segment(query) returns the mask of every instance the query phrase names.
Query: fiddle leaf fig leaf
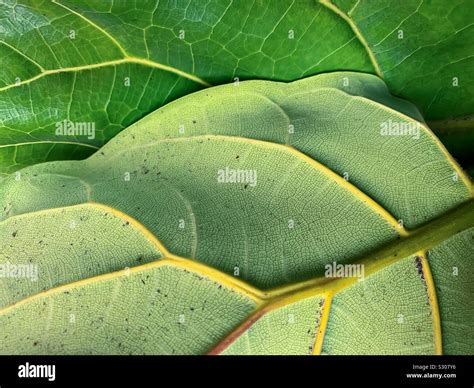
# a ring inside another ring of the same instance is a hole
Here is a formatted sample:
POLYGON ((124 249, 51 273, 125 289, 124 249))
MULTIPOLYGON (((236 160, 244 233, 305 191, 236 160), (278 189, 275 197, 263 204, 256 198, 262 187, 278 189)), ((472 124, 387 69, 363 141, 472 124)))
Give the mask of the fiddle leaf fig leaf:
POLYGON ((0 220, 2 284, 0 321, 3 328, 1 353, 79 354, 413 354, 469 353, 472 349, 472 329, 473 273, 469 270, 474 226, 473 185, 422 119, 416 107, 391 95, 383 82, 374 75, 338 71, 293 82, 249 81, 206 89, 174 101, 127 128, 88 159, 81 161, 57 161, 30 166, 4 179, 0 187, 0 220), (40 281, 30 284, 35 273, 40 281))
MULTIPOLYGON (((249 79, 292 81, 320 73, 347 70, 376 74, 386 82, 392 92, 416 104, 433 127, 443 134, 455 131, 461 119, 470 134, 472 126, 473 77, 472 72, 474 45, 471 4, 468 0, 422 2, 418 0, 350 1, 287 0, 250 2, 225 0, 197 1, 141 1, 134 8, 125 2, 76 0, 56 0, 48 2, 5 0, 0 5, 0 114, 0 177, 26 166, 46 161, 85 158, 129 125, 170 101, 206 87, 249 79)), ((443 140, 458 157, 468 159, 464 137, 443 135, 443 140)))

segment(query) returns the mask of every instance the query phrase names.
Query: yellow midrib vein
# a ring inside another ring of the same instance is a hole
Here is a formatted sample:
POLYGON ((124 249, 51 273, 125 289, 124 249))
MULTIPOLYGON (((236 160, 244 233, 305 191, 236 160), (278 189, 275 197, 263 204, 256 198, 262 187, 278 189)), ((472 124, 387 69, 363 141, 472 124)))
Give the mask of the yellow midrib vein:
MULTIPOLYGON (((325 294, 324 316, 319 329, 323 334, 317 336, 314 352, 319 353, 321 349, 333 294, 337 293, 353 284, 352 280, 347 281, 325 282, 321 277, 319 283, 313 279, 314 287, 301 286, 305 282, 293 285, 287 290, 287 286, 267 292, 259 290, 231 276, 225 274, 213 268, 194 261, 170 254, 159 242, 165 256, 163 260, 131 268, 130 271, 140 271, 167 265, 194 271, 216 280, 229 287, 237 290, 255 301, 258 306, 265 306, 265 312, 307 297, 311 294, 325 294), (327 288, 323 287, 332 282, 334 285, 327 288), (296 295, 298 299, 293 299, 296 295)), ((103 30, 118 46, 126 58, 102 63, 54 70, 44 70, 36 76, 26 81, 0 88, 0 91, 32 82, 47 75, 65 72, 79 71, 108 66, 118 65, 125 63, 136 63, 168 71, 202 84, 206 86, 211 86, 204 81, 195 76, 181 71, 172 67, 148 60, 128 56, 118 43, 118 42, 103 30)), ((124 270, 82 280, 54 288, 43 293, 31 296, 4 309, 0 309, 0 314, 9 309, 21 304, 26 303, 31 299, 42 297, 81 285, 119 276, 123 276, 124 270)), ((382 78, 382 74, 373 54, 362 36, 350 18, 328 1, 322 0, 321 2, 345 19, 353 29, 359 39, 366 49, 378 75, 382 78)), ((425 255, 423 261, 430 301, 433 301, 434 284, 425 255)), ((433 317, 435 329, 436 351, 441 351, 440 332, 439 310, 437 317, 433 317)), ((404 257, 392 258, 394 260, 386 261, 378 270, 392 264, 396 261, 400 260, 404 257)), ((119 213, 127 219, 131 219, 127 214, 119 213)), ((147 234, 151 235, 158 242, 155 236, 147 230, 147 234)), ((99 204, 93 204, 99 207, 106 206, 99 204)), ((436 297, 434 301, 438 309, 436 297)), ((56 4, 61 5, 57 1, 53 0, 56 4)), ((20 144, 15 144, 7 146, 15 146, 20 144)), ((115 209, 106 207, 113 210, 119 212, 115 209)), ((147 229, 141 224, 142 228, 147 229)))
MULTIPOLYGON (((424 252, 457 233, 461 231, 474 226, 474 202, 471 200, 452 211, 415 230, 413 235, 391 243, 360 260, 355 260, 353 264, 363 264, 365 268, 365 276, 369 276, 410 256, 424 252), (441 233, 436 234, 440 229, 441 233)), ((216 354, 224 350, 220 344, 225 342, 228 347, 236 338, 236 334, 251 321, 255 323, 262 314, 273 310, 309 297, 321 295, 325 301, 314 347, 313 354, 317 355, 321 354, 323 344, 330 312, 332 300, 336 294, 358 282, 357 278, 326 278, 322 277, 276 288, 265 292, 262 305, 248 318, 211 350, 210 354, 216 354)), ((441 321, 434 283, 426 258, 423 264, 428 296, 433 316, 434 344, 436 354, 442 354, 441 321)))
MULTIPOLYGON (((47 297, 73 288, 119 277, 124 276, 131 272, 138 272, 167 265, 177 267, 194 272, 215 281, 248 297, 256 303, 256 311, 238 327, 242 327, 256 316, 315 295, 322 295, 328 303, 324 310, 315 344, 314 352, 318 354, 321 350, 330 310, 330 304, 333 296, 357 282, 357 278, 328 278, 320 277, 265 291, 252 286, 243 281, 205 264, 171 254, 152 232, 137 220, 123 212, 107 205, 91 202, 84 204, 68 206, 67 208, 90 206, 105 210, 127 221, 153 243, 165 258, 150 263, 88 278, 55 287, 40 293, 32 295, 10 305, 0 309, 0 315, 8 313, 19 306, 40 298, 47 297)), ((474 226, 474 202, 471 200, 448 213, 413 231, 410 235, 388 244, 363 259, 353 261, 365 265, 365 272, 368 276, 421 250, 425 251, 457 233, 470 227, 474 226)), ((426 277, 429 296, 432 303, 437 303, 430 290, 432 280, 428 265, 426 267, 426 277)), ((436 347, 437 353, 441 345, 440 332, 434 317, 436 347)), ((60 211, 63 207, 19 215, 14 217, 28 217, 33 214, 46 213, 52 211, 60 211)))
POLYGON ((29 84, 37 80, 50 75, 64 73, 85 71, 100 68, 125 64, 138 64, 167 71, 188 79, 210 88, 210 84, 196 76, 166 65, 146 59, 130 57, 120 59, 108 61, 100 63, 71 67, 67 67, 58 69, 44 70, 35 76, 25 80, 20 80, 19 82, 5 86, 0 88, 0 92, 8 90, 17 87, 29 84))

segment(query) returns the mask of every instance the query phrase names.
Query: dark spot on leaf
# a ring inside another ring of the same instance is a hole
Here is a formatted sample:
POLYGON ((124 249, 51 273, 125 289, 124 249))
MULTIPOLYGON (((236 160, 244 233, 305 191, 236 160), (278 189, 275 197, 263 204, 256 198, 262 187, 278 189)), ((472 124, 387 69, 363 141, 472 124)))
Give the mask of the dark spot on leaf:
POLYGON ((415 262, 417 269, 419 275, 423 278, 424 278, 423 269, 422 258, 420 256, 416 256, 415 258, 415 262))

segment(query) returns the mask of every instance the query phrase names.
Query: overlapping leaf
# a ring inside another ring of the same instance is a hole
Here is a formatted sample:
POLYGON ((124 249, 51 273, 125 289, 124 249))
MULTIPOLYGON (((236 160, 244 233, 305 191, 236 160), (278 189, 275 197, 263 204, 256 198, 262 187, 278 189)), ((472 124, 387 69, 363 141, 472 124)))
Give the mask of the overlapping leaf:
POLYGON ((36 288, 20 278, 8 285, 0 315, 3 327, 3 353, 298 353, 372 353, 397 354, 470 353, 472 334, 472 271, 468 270, 474 222, 471 183, 422 121, 415 107, 391 96, 378 77, 353 73, 333 73, 290 83, 251 81, 204 90, 173 102, 130 127, 86 161, 53 162, 26 168, 4 181, 0 189, 2 247, 9 256, 1 261, 38 264, 41 276, 49 276, 36 288), (84 236, 93 236, 106 225, 119 241, 120 255, 114 255, 114 248, 90 256, 98 247, 84 236), (326 277, 327 264, 362 264, 366 277, 363 282, 353 277, 326 277), (410 125, 414 133, 384 133, 386 123, 410 125), (37 222, 47 225, 41 236, 31 234, 37 222), (81 262, 92 265, 68 273, 67 268, 81 262), (40 240, 51 246, 28 249, 40 240), (59 232, 73 221, 78 227, 59 232), (40 327, 30 316, 42 316, 40 327), (459 292, 466 296, 460 301, 452 296, 459 292))
POLYGON ((240 79, 258 78, 289 81, 328 71, 349 70, 374 73, 385 79, 392 92, 415 102, 458 158, 470 159, 468 144, 472 145, 472 65, 474 50, 472 16, 472 8, 467 0, 425 2, 416 0, 378 2, 349 0, 324 1, 298 0, 252 2, 224 0, 200 1, 141 1, 131 4, 120 1, 22 1, 6 0, 0 6, 0 56, 2 60, 0 71, 0 174, 5 175, 25 166, 48 160, 81 159, 141 117, 172 100, 201 88, 240 79), (79 131, 56 132, 57 125, 66 121, 79 125, 95 125, 94 137, 79 131))

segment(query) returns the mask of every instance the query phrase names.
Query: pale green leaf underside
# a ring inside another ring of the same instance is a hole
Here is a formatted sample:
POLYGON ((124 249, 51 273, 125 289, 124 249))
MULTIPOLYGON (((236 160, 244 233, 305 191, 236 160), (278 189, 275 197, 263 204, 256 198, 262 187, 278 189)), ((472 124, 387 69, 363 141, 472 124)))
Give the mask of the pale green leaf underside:
POLYGON ((414 256, 404 259, 377 273, 362 282, 345 290, 336 296, 333 301, 322 354, 435 354, 435 343, 432 316, 432 311, 425 288, 426 287, 417 270, 414 256))
POLYGON ((3 65, 0 69, 0 174, 5 175, 25 166, 49 160, 82 159, 141 117, 170 101, 206 86, 231 82, 236 77, 243 79, 255 78, 289 81, 328 71, 343 70, 370 72, 382 76, 393 92, 416 103, 428 119, 448 119, 472 115, 472 64, 474 52, 472 9, 467 0, 425 2, 416 0, 372 2, 368 1, 336 1, 332 4, 310 0, 297 1, 255 2, 225 0, 162 2, 141 2, 135 5, 110 1, 68 1, 36 2, 7 0, 0 5, 0 55, 3 65), (55 124, 64 120, 80 123, 95 123, 95 139, 83 134, 56 135, 55 124), (453 86, 453 78, 459 79, 458 86, 453 86))
POLYGON ((270 312, 264 315, 260 319, 241 335, 222 352, 223 355, 293 355, 312 354, 320 322, 324 299, 317 296, 304 299, 270 312))
POLYGON ((162 252, 127 220, 118 217, 103 209, 86 205, 75 207, 52 210, 45 212, 26 214, 16 218, 12 218, 0 223, 0 264, 38 265, 38 277, 19 282, 16 278, 3 278, 0 290, 0 307, 4 307, 34 294, 65 284, 106 273, 120 270, 127 266, 144 264, 162 257, 162 252))
POLYGON ((53 253, 66 255, 70 263, 92 259, 80 249, 68 248, 78 237, 76 229, 60 232, 72 217, 89 214, 90 223, 82 225, 90 237, 109 224, 110 234, 130 230, 119 242, 130 249, 116 257, 105 251, 110 269, 81 269, 67 279, 53 278, 40 287, 50 287, 44 294, 16 282, 25 298, 0 310, 0 319, 5 320, 5 353, 200 353, 217 350, 230 352, 275 353, 375 353, 380 354, 439 353, 442 334, 446 341, 445 353, 470 353, 462 337, 473 331, 462 327, 472 320, 472 309, 464 309, 450 296, 450 288, 466 294, 466 301, 472 300, 472 272, 464 272, 456 284, 445 272, 455 260, 462 269, 468 263, 470 246, 459 243, 457 233, 473 225, 472 206, 449 225, 442 225, 439 231, 429 229, 434 219, 471 200, 471 184, 429 130, 418 122, 418 111, 408 104, 392 97, 377 77, 347 73, 334 73, 289 84, 253 81, 201 91, 166 106, 126 130, 88 160, 75 162, 55 162, 29 167, 4 180, 0 189, 1 230, 6 236, 6 249, 15 254, 18 263, 33 258, 44 267, 61 271, 53 253), (373 255, 366 267, 372 271, 361 284, 324 279, 325 263, 352 263, 373 255), (420 124, 419 136, 382 136, 380 126, 388 120, 420 124), (28 247, 39 238, 22 240, 39 223, 51 223, 45 236, 51 245, 49 256, 28 247), (257 171, 255 186, 252 182, 220 183, 218 171, 226 168, 257 171), (430 273, 427 262, 413 259, 439 244, 457 244, 452 259, 450 248, 435 248, 428 261, 437 260, 430 273), (409 246, 400 257, 377 255, 386 244, 409 246), (163 259, 139 266, 136 255, 145 252, 163 259), (426 223, 432 239, 417 244, 417 232, 426 223), (295 326, 277 325, 289 313, 295 314, 295 326), (274 341, 267 327, 272 321, 283 342, 274 341), (155 294, 160 285, 168 289, 166 302, 155 294), (40 314, 43 326, 35 330, 31 317, 40 314), (84 315, 70 322, 70 314, 75 308, 84 315), (238 329, 256 317, 255 327, 238 329), (131 267, 131 271, 114 272, 119 266, 131 267), (239 279, 256 286, 259 290, 241 284, 239 279), (104 219, 104 207, 114 213, 104 219), (304 286, 307 279, 315 279, 310 288, 304 286), (130 333, 125 318, 134 322, 130 333), (400 313, 408 324, 397 323, 400 313), (367 307, 367 299, 380 301, 367 307), (63 339, 64 329, 73 333, 63 339), (279 286, 275 291, 260 291, 279 286))
POLYGON ((82 285, 24 304, 7 314, 0 314, 0 324, 2 328, 0 354, 189 354, 203 353, 250 313, 255 306, 252 301, 210 280, 174 267, 164 267, 126 274, 113 279, 82 285))
POLYGON ((365 97, 355 96, 342 90, 342 81, 348 80, 351 93, 372 94, 389 105, 407 107, 388 94, 383 84, 376 77, 349 73, 337 73, 307 79, 291 84, 251 81, 238 87, 230 85, 200 92, 177 101, 145 118, 86 161, 43 164, 21 171, 21 179, 5 180, 0 190, 4 195, 3 217, 54 207, 71 205, 93 201, 114 207, 135 218, 156 234, 170 251, 181 256, 195 258, 229 273, 237 266, 245 279, 259 286, 270 287, 322 274, 325 263, 335 260, 343 262, 355 257, 363 257, 373 249, 395 239, 402 233, 397 222, 410 227, 417 226, 470 198, 470 186, 462 177, 452 178, 460 172, 428 129, 410 118, 365 97), (380 125, 389 120, 416 124, 421 126, 418 140, 408 136, 381 136, 380 125), (218 172, 227 168, 257 172, 257 184, 223 184, 218 181, 218 172), (365 224, 344 222, 346 218, 364 220, 365 224), (41 196, 29 189, 31 185, 47 194, 41 196), (266 268, 265 272, 252 270, 260 264, 266 268), (349 178, 347 183, 339 176, 346 173, 349 178), (320 164, 304 155, 309 155, 325 164, 320 164), (185 227, 176 229, 181 219, 185 227), (294 126, 293 134, 289 132, 289 124, 294 126), (375 202, 371 198, 379 201, 389 212, 375 202), (253 230, 266 231, 263 236, 253 230), (277 259, 281 265, 272 265, 277 259), (295 227, 289 228, 290 219, 295 227))
POLYGON ((442 243, 431 251, 429 258, 438 295, 442 319, 443 342, 446 353, 451 354, 472 354, 474 347, 474 336, 472 335, 474 328, 474 288, 472 262, 474 255, 474 228, 471 228, 442 243))

